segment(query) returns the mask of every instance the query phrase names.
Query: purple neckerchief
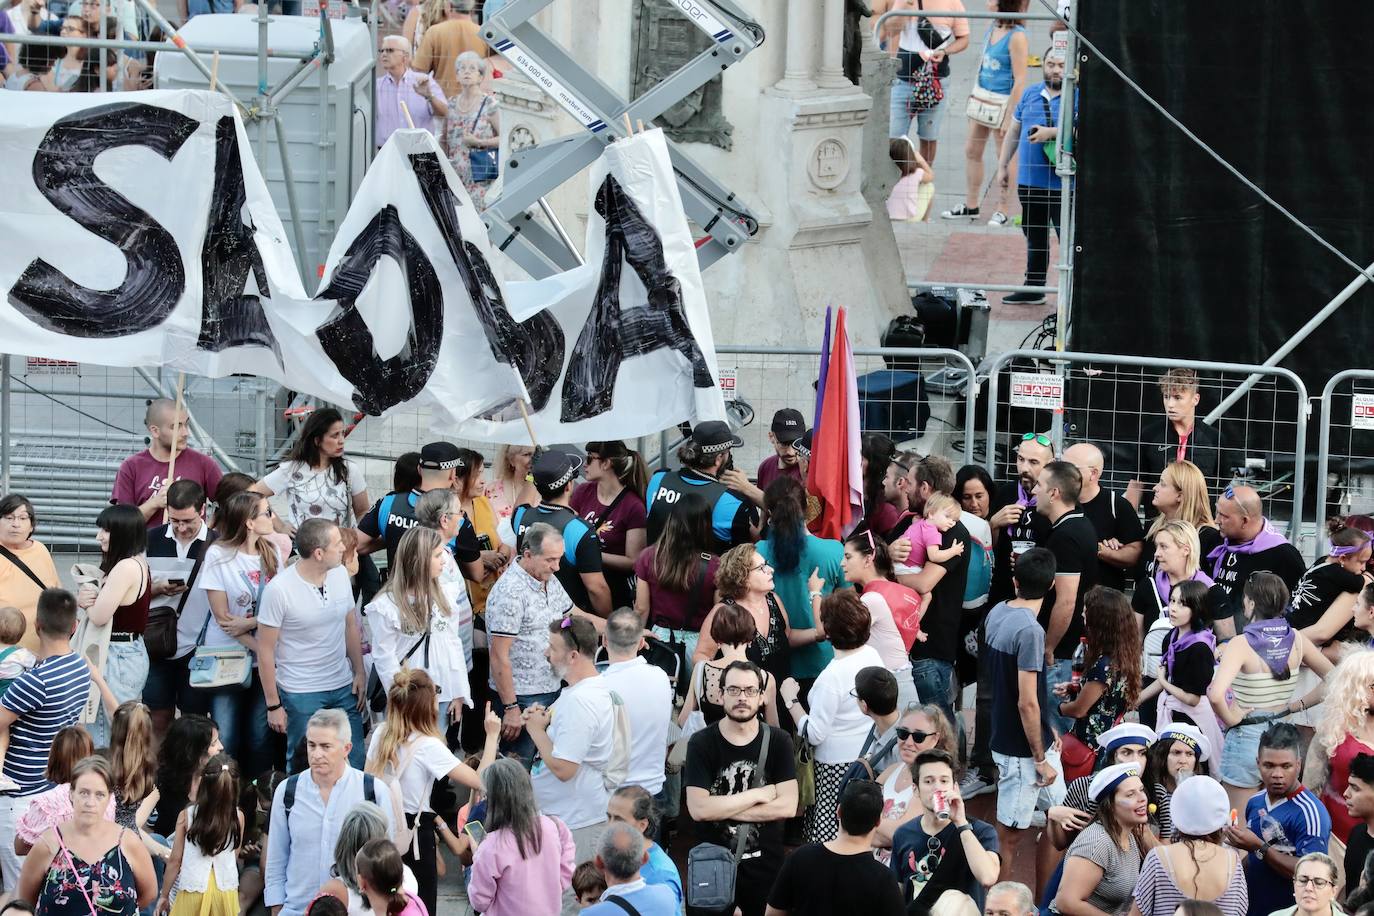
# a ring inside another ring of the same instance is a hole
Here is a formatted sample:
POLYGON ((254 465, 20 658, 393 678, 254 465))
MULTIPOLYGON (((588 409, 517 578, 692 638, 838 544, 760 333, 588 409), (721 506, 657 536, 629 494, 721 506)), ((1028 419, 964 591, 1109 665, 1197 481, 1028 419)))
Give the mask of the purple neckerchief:
POLYGON ((1228 553, 1251 554, 1262 552, 1288 543, 1287 539, 1274 528, 1266 517, 1260 533, 1250 541, 1239 543, 1232 543, 1229 538, 1223 538, 1222 543, 1209 554, 1208 558, 1216 561, 1212 576, 1217 576, 1228 553))
POLYGON ((1024 508, 1033 508, 1036 504, 1034 496, 1026 492, 1021 484, 1017 482, 1017 497, 1016 504, 1024 508))
MULTIPOLYGON (((1176 636, 1165 651, 1162 664, 1165 671, 1171 673, 1174 658, 1177 653, 1195 644, 1202 643, 1207 645, 1215 656, 1216 641, 1212 629, 1204 629, 1200 631, 1190 632, 1184 636, 1176 636)), ((1173 632, 1178 635, 1178 631, 1176 627, 1173 632)))
POLYGON ((1275 677, 1287 677, 1289 673, 1289 660, 1295 640, 1296 634, 1286 619, 1277 618, 1251 622, 1244 629, 1244 636, 1248 644, 1268 666, 1275 677))
MULTIPOLYGON (((1156 592, 1161 602, 1167 604, 1170 598, 1173 586, 1170 582, 1166 573, 1157 567, 1153 579, 1156 592)), ((1213 579, 1198 569, 1189 579, 1180 581, 1198 581, 1210 588, 1214 583, 1213 579)))

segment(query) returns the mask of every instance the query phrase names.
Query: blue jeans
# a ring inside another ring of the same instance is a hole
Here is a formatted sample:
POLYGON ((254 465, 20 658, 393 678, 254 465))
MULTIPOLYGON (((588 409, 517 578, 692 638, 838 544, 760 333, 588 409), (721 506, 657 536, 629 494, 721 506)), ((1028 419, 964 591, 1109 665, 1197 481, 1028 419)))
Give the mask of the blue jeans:
MULTIPOLYGON (((523 729, 514 741, 507 742, 503 739, 500 745, 500 754, 505 755, 513 754, 520 758, 526 769, 531 767, 537 750, 527 730, 523 729)), ((552 706, 553 702, 559 697, 559 690, 554 692, 528 695, 517 695, 516 701, 522 711, 537 703, 547 708, 552 706)))
POLYGON ((937 704, 947 715, 953 727, 956 722, 953 707, 954 690, 953 685, 953 662, 935 659, 914 659, 912 663, 912 678, 921 704, 937 704))
MULTIPOLYGON (((140 636, 134 640, 125 642, 113 641, 109 643, 105 668, 103 675, 117 702, 121 704, 130 700, 141 699, 149 671, 149 660, 143 640, 140 636)), ((95 719, 88 730, 96 748, 109 746, 110 722, 102 703, 95 719)))
POLYGON ((1060 716, 1057 710, 1061 701, 1054 695, 1054 689, 1056 685, 1070 682, 1072 678, 1072 663, 1070 659, 1057 660, 1046 672, 1046 687, 1049 718, 1057 734, 1061 735, 1066 734, 1071 730, 1076 720, 1071 717, 1060 716))
POLYGON ((947 99, 944 99, 934 107, 913 116, 909 109, 913 88, 911 82, 894 76, 890 94, 889 117, 889 139, 896 139, 908 134, 914 119, 916 123, 918 139, 932 142, 938 140, 942 118, 947 99))
POLYGON ((239 690, 214 691, 208 693, 209 714, 217 726, 225 752, 240 764, 241 772, 250 778, 255 777, 271 768, 275 764, 270 755, 271 736, 266 717, 266 702, 256 668, 250 687, 239 690))
POLYGON ((352 747, 349 753, 349 764, 359 770, 363 769, 365 761, 365 744, 362 721, 351 684, 334 690, 294 693, 279 689, 279 698, 287 715, 287 771, 291 773, 290 762, 305 736, 308 721, 313 714, 323 709, 338 709, 347 713, 352 733, 352 747))

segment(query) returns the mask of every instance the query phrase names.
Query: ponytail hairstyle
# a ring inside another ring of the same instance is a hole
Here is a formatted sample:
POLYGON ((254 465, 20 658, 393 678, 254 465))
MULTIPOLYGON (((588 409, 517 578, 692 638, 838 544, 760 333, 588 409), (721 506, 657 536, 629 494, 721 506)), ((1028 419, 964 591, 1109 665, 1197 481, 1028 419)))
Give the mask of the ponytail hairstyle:
POLYGON ((377 916, 398 916, 405 908, 408 902, 402 887, 404 868, 401 855, 392 841, 385 838, 370 840, 357 853, 356 866, 359 879, 366 882, 369 889, 385 896, 387 900, 385 913, 377 916))
POLYGON ((893 565, 886 544, 882 538, 875 535, 868 529, 850 536, 844 543, 858 554, 872 557, 876 570, 880 577, 890 580, 895 580, 893 565))
POLYGON ((139 803, 152 792, 158 760, 154 748, 152 720, 147 706, 137 700, 129 700, 120 705, 115 712, 111 723, 110 753, 114 785, 124 803, 139 803))
POLYGON ((629 449, 622 440, 608 440, 587 443, 585 451, 609 462, 617 478, 623 486, 642 497, 647 492, 649 475, 647 465, 639 452, 629 449))
POLYGON ((366 763, 365 773, 381 776, 387 767, 399 764, 400 749, 412 738, 425 735, 442 740, 437 721, 437 700, 438 688, 429 674, 423 669, 402 667, 396 674, 388 691, 386 717, 373 753, 366 763))
POLYGON ((769 527, 768 543, 771 547, 772 558, 776 573, 787 574, 798 571, 806 539, 806 498, 801 483, 790 476, 780 476, 769 485, 764 495, 764 508, 768 515, 769 527))
POLYGON ((239 805, 238 767, 228 755, 221 753, 210 759, 202 771, 197 791, 195 813, 186 835, 205 856, 212 857, 223 851, 238 848, 241 839, 239 805))
MULTIPOLYGON (((221 503, 216 519, 221 537, 219 543, 225 547, 236 551, 247 543, 249 535, 249 525, 261 506, 269 501, 267 497, 259 493, 245 490, 234 494, 221 503)), ((260 559, 262 573, 269 581, 278 571, 280 558, 276 546, 266 537, 258 537, 255 544, 255 552, 260 559)), ((234 554, 230 553, 223 562, 231 561, 234 554)))

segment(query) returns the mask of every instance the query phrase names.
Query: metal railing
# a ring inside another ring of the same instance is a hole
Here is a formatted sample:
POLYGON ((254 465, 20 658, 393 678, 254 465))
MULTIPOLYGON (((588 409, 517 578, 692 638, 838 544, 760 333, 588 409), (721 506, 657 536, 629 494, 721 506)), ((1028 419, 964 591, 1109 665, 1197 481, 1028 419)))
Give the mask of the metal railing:
POLYGON ((1347 369, 1332 376, 1323 388, 1318 433, 1318 460, 1316 474, 1316 496, 1314 518, 1318 531, 1312 549, 1313 560, 1318 560, 1325 551, 1320 529, 1330 510, 1332 490, 1336 492, 1335 507, 1336 513, 1347 514, 1355 509, 1356 488, 1366 504, 1374 505, 1374 409, 1374 369, 1347 369), (1347 382, 1351 384, 1351 393, 1339 396, 1349 402, 1349 422, 1342 427, 1347 434, 1339 451, 1332 451, 1332 427, 1336 412, 1336 389, 1347 382), (1344 460, 1333 484, 1331 477, 1333 456, 1344 460), (1367 419, 1369 426, 1361 425, 1367 419), (1361 415, 1356 414, 1357 405, 1361 415))
MULTIPOLYGON (((1038 350, 1014 350, 997 356, 990 365, 987 398, 987 469, 998 480, 997 445, 1004 412, 1010 417, 1012 410, 1040 411, 1021 415, 1022 431, 1064 430, 1054 445, 1060 452, 1066 438, 1091 442, 1101 448, 1107 458, 1103 486, 1128 485, 1137 470, 1135 459, 1143 445, 1158 444, 1144 436, 1144 421, 1162 414, 1146 404, 1146 393, 1156 381, 1143 370, 1196 369, 1202 394, 1218 398, 1253 374, 1270 380, 1270 388, 1254 387, 1222 419, 1220 455, 1233 457, 1232 468, 1239 468, 1265 499, 1268 513, 1289 504, 1289 535, 1296 540, 1302 533, 1307 424, 1310 413, 1307 389, 1297 374, 1285 368, 1232 363, 1038 350), (1061 377, 1062 406, 1057 409, 1001 401, 1002 375, 1016 362, 1027 372, 1061 377), (1137 370, 1133 375, 1100 367, 1124 367, 1137 370), (1105 385, 1109 395, 1093 397, 1105 385)), ((1221 489, 1230 480, 1224 456, 1218 458, 1219 476, 1208 481, 1210 488, 1221 489)), ((1206 408, 1199 406, 1196 423, 1202 424, 1206 408)))

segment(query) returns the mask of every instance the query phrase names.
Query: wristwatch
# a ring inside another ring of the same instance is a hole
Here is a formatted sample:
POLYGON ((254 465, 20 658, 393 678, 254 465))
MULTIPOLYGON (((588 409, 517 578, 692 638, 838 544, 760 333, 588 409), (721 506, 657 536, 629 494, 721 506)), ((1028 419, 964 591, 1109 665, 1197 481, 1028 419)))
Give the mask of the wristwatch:
POLYGON ((1262 860, 1269 849, 1272 847, 1273 843, 1267 840, 1262 842, 1256 852, 1257 856, 1262 860))
POLYGON ((508 712, 513 709, 520 710, 519 702, 512 702, 503 705, 503 712, 508 712))

